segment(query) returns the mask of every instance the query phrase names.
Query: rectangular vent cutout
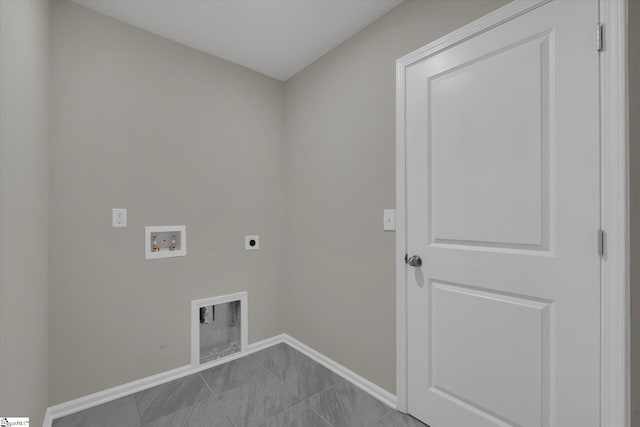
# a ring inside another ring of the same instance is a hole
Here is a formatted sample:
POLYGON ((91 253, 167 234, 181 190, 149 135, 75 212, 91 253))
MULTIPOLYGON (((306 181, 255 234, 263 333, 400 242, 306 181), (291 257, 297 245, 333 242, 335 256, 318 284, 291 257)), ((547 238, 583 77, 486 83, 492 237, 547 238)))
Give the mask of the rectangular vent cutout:
POLYGON ((194 366, 206 364, 239 352, 245 349, 247 344, 247 319, 246 306, 247 296, 246 292, 236 294, 192 301, 192 347, 191 361, 194 366))

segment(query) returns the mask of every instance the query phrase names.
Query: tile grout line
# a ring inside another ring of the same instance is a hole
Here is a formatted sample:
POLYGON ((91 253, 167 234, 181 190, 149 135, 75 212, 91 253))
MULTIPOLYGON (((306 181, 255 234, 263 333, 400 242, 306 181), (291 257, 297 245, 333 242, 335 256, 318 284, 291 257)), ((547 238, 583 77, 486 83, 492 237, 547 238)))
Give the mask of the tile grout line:
MULTIPOLYGON (((334 427, 332 423, 320 414, 308 403, 310 399, 318 395, 335 387, 342 382, 347 380, 336 374, 338 378, 337 382, 317 392, 305 399, 303 399, 296 393, 270 369, 268 368, 254 357, 251 357, 254 355, 248 355, 257 363, 264 368, 287 388, 295 397, 299 399, 301 403, 309 409, 330 427, 334 427)), ((297 353, 298 353, 309 359, 314 363, 326 369, 328 369, 316 361, 310 358, 306 355, 295 348, 285 343, 283 343, 287 346, 297 353)), ((298 404, 291 407, 280 412, 267 420, 258 427, 261 426, 287 410, 292 408, 298 404)), ((288 366, 296 365, 294 363, 288 366)), ((386 416, 388 412, 384 414, 386 416)))
POLYGON ((377 423, 390 414, 393 410, 394 409, 388 408, 390 409, 386 412, 379 418, 374 421, 370 426, 371 427, 375 426, 376 422, 377 423))
POLYGON ((135 397, 135 393, 130 395, 134 401, 135 406, 136 408, 136 412, 138 417, 139 425, 141 427, 143 427, 142 418, 140 412, 140 408, 139 408, 137 399, 135 397))
MULTIPOLYGON (((304 402, 321 393, 335 386, 339 383, 346 380, 344 378, 336 374, 329 370, 321 364, 310 358, 309 360, 327 370, 339 378, 335 383, 330 385, 308 397, 305 399, 302 398, 297 394, 283 381, 277 376, 275 372, 265 366, 260 362, 257 359, 253 358, 254 361, 264 368, 270 373, 276 377, 288 390, 301 401, 304 402)), ((298 350, 284 343, 298 353, 308 358, 309 357, 305 355, 298 350)), ((294 363, 288 366, 300 365, 295 363, 294 363)), ((281 369, 277 371, 284 371, 281 369)))
MULTIPOLYGON (((318 415, 321 419, 327 423, 329 427, 334 427, 333 425, 318 414, 296 393, 283 381, 273 373, 273 371, 267 367, 251 355, 249 355, 255 362, 264 368, 273 376, 291 393, 299 400, 299 402, 284 410, 274 415, 270 418, 266 420, 257 427, 261 427, 279 415, 287 411, 300 404, 301 404, 309 408, 314 414, 318 415)), ((334 385, 330 386, 325 389, 326 390, 334 386, 334 385)), ((322 391, 312 395, 314 396, 322 392, 322 391)), ((342 381, 342 378, 338 382, 342 381)), ((297 351, 296 349, 293 350, 297 351)))
POLYGON ((278 378, 272 371, 259 361, 251 355, 247 355, 252 358, 253 361, 265 369, 269 373, 267 374, 272 376, 285 387, 286 390, 292 394, 295 398, 299 400, 299 402, 275 414, 269 418, 263 421, 258 427, 260 427, 264 425, 279 415, 292 408, 303 401, 300 397, 289 388, 288 385, 278 378))
POLYGON ((305 404, 312 412, 313 413, 326 423, 328 426, 333 427, 334 427, 332 423, 328 420, 326 419, 313 408, 309 403, 305 401, 305 402, 302 403, 305 404))
MULTIPOLYGON (((329 370, 330 372, 338 377, 338 381, 333 384, 314 394, 310 396, 305 400, 303 402, 310 410, 322 420, 326 422, 329 427, 334 427, 332 423, 324 417, 314 408, 308 402, 313 398, 335 387, 342 382, 346 380, 339 375, 335 374, 334 372, 329 370)), ((328 370, 327 368, 316 361, 310 358, 308 358, 324 368, 328 370)), ((309 357, 302 353, 298 350, 290 346, 292 348, 302 354, 306 357, 309 357)))
POLYGON ((200 372, 196 374, 201 378, 201 379, 209 390, 210 392, 216 399, 217 401, 217 397, 216 395, 213 391, 213 390, 206 380, 201 374, 200 372))
MULTIPOLYGON (((335 427, 330 422, 323 417, 308 404, 308 400, 315 396, 328 390, 335 386, 339 383, 345 379, 340 378, 336 383, 310 396, 305 400, 301 398, 294 391, 290 389, 288 385, 282 381, 281 381, 290 392, 299 399, 301 403, 307 407, 315 414, 321 419, 327 423, 331 427, 335 427)), ((275 376, 272 371, 267 368, 261 364, 266 369, 275 376)), ((273 418, 279 414, 273 416, 269 421, 273 418)), ((260 364, 260 362, 256 360, 256 362, 260 364)), ((295 349, 292 350, 300 352, 295 349)), ((318 363, 315 360, 314 363, 318 363)), ((294 406, 291 407, 290 409, 294 406)))
POLYGON ((198 374, 212 394, 225 416, 230 420, 231 424, 235 427, 237 427, 236 423, 228 413, 224 405, 213 390, 204 377, 203 377, 201 372, 198 373, 198 374))
MULTIPOLYGON (((249 357, 252 361, 264 369, 265 373, 257 375, 250 381, 244 384, 231 388, 220 394, 224 394, 231 391, 245 386, 258 380, 262 378, 270 375, 276 379, 277 381, 282 382, 278 377, 274 375, 272 371, 265 366, 256 359, 252 357, 252 354, 249 354, 244 357, 249 357)), ((294 397, 300 401, 292 406, 281 411, 275 414, 271 417, 261 423, 257 427, 264 425, 264 424, 302 401, 299 397, 288 388, 286 384, 283 383, 285 387, 294 397)), ((215 392, 211 388, 206 381, 203 376, 199 373, 201 377, 207 385, 214 395, 219 402, 225 413, 235 427, 237 427, 232 417, 228 415, 227 411, 224 405, 215 392)))
MULTIPOLYGON (((218 394, 223 395, 227 393, 235 390, 245 386, 246 385, 254 382, 261 378, 262 378, 271 374, 271 373, 272 372, 265 368, 265 373, 258 374, 253 377, 249 381, 245 383, 228 389, 218 394)), ((217 395, 216 393, 216 397, 218 397, 217 395)))
POLYGON ((303 400, 283 381, 277 376, 276 376, 274 372, 265 366, 260 362, 254 358, 252 358, 254 361, 268 371, 268 373, 272 375, 274 377, 293 395, 299 400, 302 402, 303 400))
POLYGON ((346 379, 342 378, 338 381, 338 382, 322 391, 319 392, 309 397, 305 402, 310 409, 314 413, 329 425, 329 426, 334 427, 332 423, 328 420, 323 417, 319 412, 308 403, 311 399, 335 387, 346 379))
MULTIPOLYGON (((305 402, 310 409, 317 415, 331 426, 334 426, 320 414, 309 404, 308 405, 308 401, 324 392, 329 390, 335 387, 341 383, 346 381, 349 385, 350 384, 346 379, 342 378, 337 383, 309 397, 305 402)), ((387 411, 380 417, 374 420, 368 427, 374 426, 378 422, 395 410, 387 407, 387 411)))
POLYGON ((347 380, 340 378, 337 382, 316 393, 315 393, 307 398, 306 401, 308 401, 313 398, 322 393, 329 390, 330 389, 335 387, 339 384, 347 380))
MULTIPOLYGON (((177 413, 185 409, 195 407, 195 406, 207 401, 211 399, 209 398, 195 401, 187 406, 181 407, 173 411, 151 420, 147 423, 143 425, 142 422, 139 407, 137 404, 137 399, 133 398, 136 402, 136 406, 138 409, 138 414, 140 419, 140 423, 141 427, 143 427, 160 419, 177 413)), ((216 399, 217 403, 217 397, 208 384, 200 374, 201 373, 196 373, 189 376, 189 377, 193 377, 197 376, 204 383, 206 387, 210 392, 212 398, 216 399)), ((172 381, 162 384, 160 385, 165 385, 170 383, 172 381)))

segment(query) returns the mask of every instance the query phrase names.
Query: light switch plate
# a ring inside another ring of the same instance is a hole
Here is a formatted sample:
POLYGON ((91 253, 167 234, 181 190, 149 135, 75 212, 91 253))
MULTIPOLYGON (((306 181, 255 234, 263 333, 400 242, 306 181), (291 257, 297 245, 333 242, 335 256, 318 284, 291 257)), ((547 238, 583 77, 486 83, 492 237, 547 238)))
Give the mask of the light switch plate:
POLYGON ((384 223, 383 227, 385 231, 395 231, 396 229, 396 213, 395 209, 385 209, 384 212, 384 223))
POLYGON ((127 227, 127 209, 119 208, 112 208, 112 228, 123 228, 127 227))

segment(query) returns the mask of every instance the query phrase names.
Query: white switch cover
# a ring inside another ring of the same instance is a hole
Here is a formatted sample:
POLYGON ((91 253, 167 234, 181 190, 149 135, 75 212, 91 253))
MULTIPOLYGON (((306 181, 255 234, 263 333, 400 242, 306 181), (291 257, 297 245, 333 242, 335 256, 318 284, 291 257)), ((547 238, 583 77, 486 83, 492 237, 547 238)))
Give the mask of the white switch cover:
POLYGON ((245 250, 258 250, 259 248, 259 236, 257 235, 247 235, 249 236, 245 236, 245 250))
POLYGON ((387 231, 395 231, 396 229, 396 213, 395 209, 385 209, 384 212, 384 230, 387 231))
POLYGON ((127 227, 127 209, 117 208, 112 208, 112 228, 123 228, 127 227))

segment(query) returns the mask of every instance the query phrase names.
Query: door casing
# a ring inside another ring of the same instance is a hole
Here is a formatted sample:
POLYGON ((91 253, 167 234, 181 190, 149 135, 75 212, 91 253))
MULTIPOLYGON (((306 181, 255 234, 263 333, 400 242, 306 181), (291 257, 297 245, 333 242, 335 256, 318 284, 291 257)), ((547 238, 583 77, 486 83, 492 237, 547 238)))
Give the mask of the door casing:
MULTIPOLYGON (((605 249, 601 264, 601 425, 611 427, 630 427, 629 291, 629 205, 627 51, 627 0, 599 0, 600 23, 604 26, 604 44, 600 53, 601 135, 601 227, 605 232, 605 249)), ((406 267, 404 259, 406 252, 406 189, 404 109, 405 67, 530 11, 548 2, 565 0, 515 0, 507 5, 397 60, 396 69, 396 283, 397 410, 407 412, 407 318, 406 267)), ((596 23, 594 23, 594 49, 596 49, 596 23)))

